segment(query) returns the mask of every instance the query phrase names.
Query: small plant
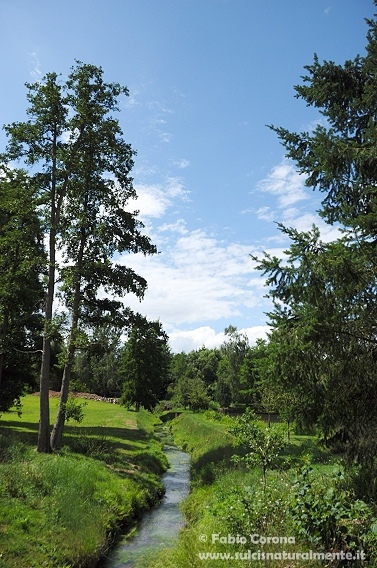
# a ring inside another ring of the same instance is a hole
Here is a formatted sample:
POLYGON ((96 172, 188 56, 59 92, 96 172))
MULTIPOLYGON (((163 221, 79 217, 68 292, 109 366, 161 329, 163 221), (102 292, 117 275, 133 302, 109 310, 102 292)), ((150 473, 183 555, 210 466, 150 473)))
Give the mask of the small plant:
POLYGON ((71 419, 78 423, 81 423, 84 417, 84 413, 83 408, 88 404, 85 402, 79 403, 74 397, 69 397, 63 408, 65 416, 65 421, 67 422, 71 419))
POLYGON ((235 445, 244 447, 248 452, 243 456, 233 455, 233 461, 238 462, 244 462, 248 467, 259 466, 262 468, 263 476, 263 489, 266 490, 267 470, 276 466, 279 455, 286 445, 284 434, 281 429, 280 425, 261 426, 254 412, 248 409, 237 421, 237 425, 231 429, 231 433, 234 435, 236 440, 235 445))
POLYGON ((277 527, 286 514, 288 500, 281 483, 279 484, 269 483, 265 491, 257 482, 252 485, 246 486, 223 487, 219 486, 216 503, 213 509, 213 516, 221 523, 225 523, 225 530, 232 534, 263 534, 274 525, 277 527))
POLYGON ((344 489, 343 484, 343 471, 338 469, 325 479, 316 479, 312 469, 309 465, 303 465, 296 479, 293 487, 294 493, 291 509, 293 519, 297 533, 314 544, 328 550, 354 550, 362 548, 362 535, 369 527, 371 520, 371 510, 363 501, 355 499, 353 493, 344 489))

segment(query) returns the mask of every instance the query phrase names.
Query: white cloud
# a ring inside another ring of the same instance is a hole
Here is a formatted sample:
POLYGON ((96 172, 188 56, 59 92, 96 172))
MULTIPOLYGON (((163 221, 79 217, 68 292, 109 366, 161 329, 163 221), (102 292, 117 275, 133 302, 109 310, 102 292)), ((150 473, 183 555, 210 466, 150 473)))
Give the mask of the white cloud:
POLYGON ((300 201, 308 199, 308 195, 305 191, 305 176, 297 172, 291 163, 284 159, 281 163, 273 168, 268 175, 268 176, 260 181, 257 186, 257 190, 265 193, 269 193, 278 196, 278 206, 280 209, 284 209, 300 201))
POLYGON ((145 257, 141 255, 127 256, 119 260, 129 263, 136 272, 143 275, 148 283, 148 289, 141 305, 133 296, 126 297, 131 309, 142 311, 149 319, 160 319, 168 332, 188 324, 219 320, 223 318, 230 320, 240 316, 251 317, 251 310, 257 306, 264 305, 265 301, 260 290, 255 291, 254 280, 257 276, 254 262, 250 256, 252 245, 228 244, 221 241, 201 230, 195 230, 180 236, 164 249, 160 247, 161 254, 150 257, 145 257))
POLYGON ((156 132, 160 141, 165 143, 169 143, 171 141, 172 137, 171 133, 167 132, 168 131, 163 131, 159 129, 156 129, 156 132))
MULTIPOLYGON (((256 269, 256 264, 250 254, 263 259, 263 250, 273 256, 284 259, 289 242, 285 235, 278 233, 274 224, 269 236, 247 244, 227 241, 204 229, 192 229, 185 218, 177 210, 177 205, 190 199, 181 177, 168 177, 164 183, 146 184, 134 184, 139 198, 133 203, 135 209, 139 209, 141 218, 148 226, 148 233, 159 248, 159 254, 145 257, 141 254, 121 256, 118 262, 126 264, 147 280, 148 288, 141 303, 131 293, 124 299, 133 311, 139 311, 151 320, 160 320, 169 337, 173 351, 189 351, 205 346, 209 348, 219 346, 225 339, 215 322, 263 322, 263 313, 272 310, 271 300, 266 298, 265 278, 256 269)), ((313 211, 315 201, 310 196, 310 192, 305 193, 304 178, 295 172, 293 166, 285 160, 271 171, 258 185, 258 189, 269 197, 269 203, 257 210, 258 217, 269 222, 278 220, 287 226, 303 231, 310 230, 314 222, 319 226, 326 240, 332 240, 336 229, 327 225, 313 211)), ((252 345, 258 337, 265 338, 269 328, 263 324, 239 330, 247 334, 252 345)))
POLYGON ((158 232, 163 232, 180 233, 178 234, 184 235, 188 233, 189 232, 186 226, 186 222, 182 219, 178 219, 175 223, 169 223, 171 224, 166 223, 158 227, 158 232))
MULTIPOLYGON (((272 169, 268 175, 257 184, 257 189, 261 192, 276 196, 276 204, 273 203, 267 206, 261 206, 255 212, 258 218, 267 222, 280 222, 285 226, 306 232, 312 229, 313 224, 317 226, 320 230, 322 240, 328 242, 336 239, 340 237, 340 233, 337 227, 327 224, 323 220, 315 211, 320 205, 319 195, 308 190, 305 185, 305 176, 297 172, 292 163, 285 159, 272 169), (305 201, 305 205, 298 206, 299 202, 305 201)), ((284 235, 280 236, 285 239, 284 235)), ((270 237, 273 239, 277 237, 270 237)))
POLYGON ((124 106, 129 109, 136 107, 141 105, 137 98, 140 94, 140 90, 136 89, 129 89, 129 96, 127 97, 126 98, 124 102, 124 106))
MULTIPOLYGON (((182 331, 174 331, 169 334, 169 341, 171 348, 174 353, 185 352, 187 353, 194 350, 197 350, 204 346, 209 349, 218 348, 223 344, 226 339, 224 332, 217 333, 211 326, 203 326, 194 329, 182 331)), ((269 326, 256 326, 248 328, 240 329, 239 332, 247 335, 250 345, 255 345, 257 339, 265 339, 269 330, 269 326)))
POLYGON ((177 161, 173 161, 173 165, 174 165, 181 169, 184 169, 190 166, 190 161, 184 158, 177 161))
POLYGON ((30 55, 32 59, 33 68, 30 72, 30 74, 33 78, 35 81, 39 81, 42 77, 41 66, 37 52, 32 52, 30 55))
POLYGON ((266 206, 262 207, 260 207, 256 212, 257 217, 262 220, 269 221, 273 221, 275 217, 275 213, 270 207, 266 206))
POLYGON ((219 347, 224 342, 225 336, 223 332, 219 333, 209 326, 204 326, 195 329, 182 331, 174 331, 169 334, 169 343, 171 348, 174 353, 185 352, 187 353, 191 351, 199 349, 203 346, 209 349, 219 347))
POLYGON ((174 199, 179 198, 187 201, 189 192, 184 187, 182 181, 178 178, 168 178, 165 185, 159 184, 134 184, 137 195, 137 199, 130 204, 129 209, 140 211, 140 219, 151 218, 161 218, 172 204, 174 199))

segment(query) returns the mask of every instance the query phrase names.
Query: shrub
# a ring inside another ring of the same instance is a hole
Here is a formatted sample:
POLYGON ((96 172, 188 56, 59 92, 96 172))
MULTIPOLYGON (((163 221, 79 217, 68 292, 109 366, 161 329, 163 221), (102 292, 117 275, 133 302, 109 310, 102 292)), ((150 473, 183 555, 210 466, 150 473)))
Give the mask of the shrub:
POLYGON ((341 469, 335 470, 325 478, 313 476, 313 469, 305 464, 300 470, 293 487, 294 492, 291 511, 297 533, 314 544, 328 550, 355 550, 363 548, 363 535, 369 528, 371 521, 371 511, 367 504, 355 498, 353 493, 345 489, 343 481, 344 477, 341 469))
POLYGON ((236 426, 231 429, 231 433, 236 437, 236 445, 243 446, 246 450, 245 456, 234 455, 234 461, 238 462, 243 461, 248 467, 261 466, 263 474, 263 487, 266 488, 266 477, 267 469, 274 467, 277 463, 277 458, 286 445, 285 437, 280 424, 274 424, 269 427, 260 424, 254 412, 248 409, 237 421, 236 426))

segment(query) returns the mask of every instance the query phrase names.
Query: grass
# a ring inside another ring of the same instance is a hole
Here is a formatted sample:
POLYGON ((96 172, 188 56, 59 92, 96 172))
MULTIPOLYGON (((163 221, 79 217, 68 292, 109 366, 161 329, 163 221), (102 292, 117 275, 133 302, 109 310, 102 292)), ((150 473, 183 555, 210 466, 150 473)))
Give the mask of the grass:
MULTIPOLYGON (((302 530, 304 525, 296 526, 300 519, 297 504, 297 491, 303 490, 303 504, 305 500, 305 488, 301 485, 299 490, 295 490, 300 468, 306 464, 311 464, 312 477, 318 490, 307 498, 308 506, 313 506, 318 515, 313 521, 321 522, 320 514, 331 520, 331 514, 337 514, 336 490, 333 498, 321 503, 318 496, 324 495, 334 482, 334 471, 338 469, 337 462, 330 453, 320 446, 314 437, 293 435, 282 457, 279 468, 267 471, 267 489, 263 489, 262 474, 259 468, 249 469, 233 466, 228 457, 235 452, 229 430, 229 421, 220 417, 215 417, 208 413, 184 413, 172 421, 171 428, 177 443, 192 453, 194 477, 193 491, 182 506, 186 524, 174 547, 163 550, 151 557, 143 559, 139 568, 200 568, 204 566, 215 568, 225 562, 228 568, 240 568, 248 565, 258 568, 315 568, 326 565, 334 567, 340 564, 298 558, 286 560, 282 558, 249 559, 248 553, 301 553, 316 548, 309 534, 302 530), (253 543, 249 536, 253 534, 272 537, 276 536, 290 538, 291 542, 280 544, 253 543), (227 542, 228 536, 244 538, 245 542, 227 542), (208 553, 214 556, 205 558, 199 555, 208 553), (296 518, 292 513, 292 507, 296 507, 296 518)), ((373 559, 366 564, 353 563, 352 566, 375 566, 373 559)), ((353 528, 361 527, 362 521, 357 517, 353 528)), ((329 551, 320 545, 316 550, 329 551)))
POLYGON ((171 422, 171 430, 176 444, 186 451, 190 453, 192 461, 191 470, 191 481, 192 487, 213 482, 216 474, 215 470, 229 467, 231 457, 235 452, 233 445, 233 438, 228 431, 230 426, 229 419, 211 411, 203 413, 184 412, 171 422), (216 421, 212 420, 216 414, 216 421))
MULTIPOLYGON (((38 429, 39 397, 28 395, 23 399, 23 413, 20 419, 16 412, 4 413, 0 420, 0 565, 4 568, 94 568, 120 529, 131 528, 144 510, 158 501, 162 494, 161 473, 168 466, 160 444, 152 435, 156 417, 144 411, 136 413, 119 406, 90 400, 84 409, 84 421, 79 425, 66 424, 63 451, 50 455, 40 454, 35 451, 38 429)), ((51 398, 51 416, 55 415, 58 400, 51 398)))

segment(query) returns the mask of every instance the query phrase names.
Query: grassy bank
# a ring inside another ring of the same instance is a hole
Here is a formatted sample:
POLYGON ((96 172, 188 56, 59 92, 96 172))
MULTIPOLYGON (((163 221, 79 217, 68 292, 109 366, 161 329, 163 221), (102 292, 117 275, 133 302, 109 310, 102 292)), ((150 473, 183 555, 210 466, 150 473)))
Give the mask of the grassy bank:
MULTIPOLYGON (((155 417, 146 412, 130 412, 119 406, 101 402, 88 401, 84 409, 84 419, 80 425, 67 424, 63 450, 52 455, 38 454, 35 450, 38 426, 39 398, 34 396, 26 396, 23 402, 23 413, 20 419, 16 413, 5 413, 0 420, 0 565, 4 568, 90 568, 96 566, 99 558, 105 552, 111 540, 120 530, 131 526, 144 510, 158 501, 162 493, 160 475, 167 465, 160 443, 152 438, 155 417)), ((57 400, 51 398, 51 413, 55 415, 57 400)))
POLYGON ((373 527, 377 528, 374 509, 361 501, 356 500, 339 464, 312 436, 293 436, 275 469, 268 471, 266 488, 264 488, 260 468, 245 469, 242 465, 234 466, 228 457, 235 452, 229 432, 229 420, 207 413, 183 414, 172 422, 171 427, 176 441, 192 453, 193 461, 194 484, 191 494, 182 507, 187 526, 180 534, 175 546, 143 561, 139 568, 215 568, 225 562, 228 568, 240 568, 246 566, 280 568, 358 566, 375 566, 376 538, 373 527), (366 551, 366 560, 339 561, 336 556, 340 550, 349 551, 366 551), (309 551, 335 554, 332 560, 311 558, 309 551))
POLYGON ((208 484, 213 482, 218 471, 229 467, 231 457, 235 452, 233 445, 233 439, 229 432, 230 422, 227 417, 223 417, 218 413, 209 411, 204 413, 196 413, 184 412, 171 422, 170 428, 176 444, 181 447, 191 455, 191 485, 194 487, 208 484))

